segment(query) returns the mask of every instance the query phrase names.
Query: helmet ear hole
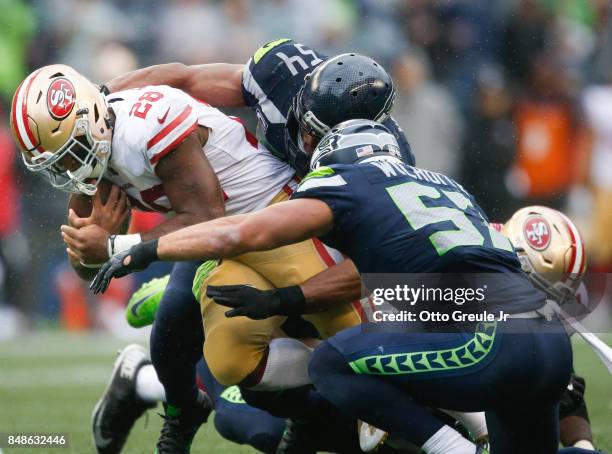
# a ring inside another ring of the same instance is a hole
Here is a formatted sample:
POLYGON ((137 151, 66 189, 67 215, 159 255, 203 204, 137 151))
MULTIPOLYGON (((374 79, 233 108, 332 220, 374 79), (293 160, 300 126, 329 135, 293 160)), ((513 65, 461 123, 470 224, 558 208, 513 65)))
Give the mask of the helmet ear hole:
POLYGON ((98 103, 94 104, 94 122, 97 123, 100 117, 98 108, 97 104, 98 103))

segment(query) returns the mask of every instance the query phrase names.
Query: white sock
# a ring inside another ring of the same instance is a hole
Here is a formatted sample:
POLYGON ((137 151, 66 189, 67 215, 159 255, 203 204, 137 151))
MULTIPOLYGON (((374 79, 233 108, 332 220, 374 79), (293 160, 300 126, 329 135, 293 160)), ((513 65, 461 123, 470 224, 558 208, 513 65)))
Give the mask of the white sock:
POLYGON ((429 439, 425 442, 421 448, 428 454, 446 454, 450 453, 457 454, 474 454, 477 448, 475 444, 462 437, 456 430, 448 426, 444 426, 429 439))
POLYGON ((153 366, 149 364, 142 367, 138 370, 136 378, 136 394, 142 399, 148 402, 156 402, 165 401, 166 397, 164 388, 159 380, 156 372, 153 366))
POLYGON ((573 446, 574 447, 580 448, 588 450, 595 450, 594 446, 593 445, 589 440, 584 439, 576 442, 573 446))
POLYGON ((477 440, 489 434, 487 429, 485 414, 484 412, 462 412, 440 409, 461 423, 469 432, 472 438, 477 440))
POLYGON ((259 383, 251 388, 257 390, 274 390, 299 387, 311 383, 308 373, 308 363, 313 350, 300 341, 290 338, 275 338, 270 342, 268 356, 264 372, 259 383))

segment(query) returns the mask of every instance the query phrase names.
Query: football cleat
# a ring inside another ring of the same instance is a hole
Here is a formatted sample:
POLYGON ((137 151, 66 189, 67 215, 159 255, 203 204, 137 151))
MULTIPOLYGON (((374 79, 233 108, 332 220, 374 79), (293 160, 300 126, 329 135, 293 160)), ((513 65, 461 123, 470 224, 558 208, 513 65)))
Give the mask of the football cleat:
POLYGON ((135 328, 151 325, 154 321, 157 310, 169 281, 170 274, 162 277, 153 279, 144 283, 138 290, 133 293, 127 305, 125 315, 129 325, 135 328))
POLYGON ((156 446, 155 454, 188 454, 194 437, 201 425, 206 422, 214 407, 213 403, 207 394, 199 389, 196 402, 188 407, 179 408, 164 404, 165 411, 165 415, 160 415, 164 420, 159 439, 156 446))
POLYGON ((114 454, 120 452, 134 423, 147 409, 154 408, 157 404, 145 401, 139 398, 136 392, 136 377, 140 368, 151 363, 148 355, 144 348, 133 343, 122 350, 115 362, 113 371, 107 387, 94 409, 92 416, 92 429, 93 441, 98 453, 103 454, 114 454))
POLYGON ((286 421, 285 430, 277 447, 276 454, 316 454, 316 450, 312 444, 314 438, 311 430, 309 421, 289 418, 286 421))
POLYGON ((383 445, 388 436, 388 433, 369 424, 358 419, 357 424, 359 439, 360 449, 365 453, 374 452, 383 445))

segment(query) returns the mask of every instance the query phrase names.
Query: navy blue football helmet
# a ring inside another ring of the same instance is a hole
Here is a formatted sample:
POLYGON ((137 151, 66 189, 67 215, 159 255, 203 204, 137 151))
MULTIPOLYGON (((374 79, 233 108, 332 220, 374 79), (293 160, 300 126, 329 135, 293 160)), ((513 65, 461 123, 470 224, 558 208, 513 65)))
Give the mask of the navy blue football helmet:
POLYGON ((330 132, 321 139, 312 156, 310 166, 312 171, 319 167, 335 164, 353 164, 369 158, 383 156, 391 157, 401 160, 401 156, 399 146, 395 137, 384 125, 371 120, 356 119, 343 122, 332 128, 330 132))
POLYGON ((306 173, 311 156, 305 152, 301 143, 300 129, 321 139, 333 126, 350 119, 365 119, 383 122, 388 118, 395 98, 395 92, 392 79, 385 69, 371 58, 353 53, 348 53, 333 57, 316 67, 305 79, 305 83, 293 100, 292 106, 289 111, 285 128, 287 151, 292 165, 298 172, 306 173))

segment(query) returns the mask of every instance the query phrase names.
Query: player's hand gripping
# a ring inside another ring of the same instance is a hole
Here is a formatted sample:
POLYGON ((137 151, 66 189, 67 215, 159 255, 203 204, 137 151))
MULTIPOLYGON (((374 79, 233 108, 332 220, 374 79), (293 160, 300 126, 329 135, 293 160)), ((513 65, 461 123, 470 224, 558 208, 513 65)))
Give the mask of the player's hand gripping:
POLYGON ((131 247, 129 250, 116 254, 103 264, 99 271, 90 285, 90 289, 96 294, 105 292, 113 277, 118 278, 136 271, 140 271, 145 269, 153 262, 159 260, 157 249, 158 239, 143 242, 131 247))
POLYGON ((109 233, 98 225, 94 224, 90 224, 78 229, 70 226, 64 225, 61 226, 61 234, 64 241, 67 246, 67 252, 70 258, 82 263, 97 264, 104 262, 108 258, 108 254, 106 244, 109 233))
POLYGON ((105 204, 102 201, 102 195, 101 191, 97 191, 91 199, 92 209, 90 216, 86 217, 79 217, 73 209, 69 210, 68 221, 70 226, 78 229, 93 224, 97 225, 111 234, 121 234, 125 223, 130 213, 130 208, 128 202, 126 193, 117 185, 112 185, 105 204))
POLYGON ((246 285, 237 285, 215 286, 207 286, 206 293, 208 297, 213 299, 216 303, 233 308, 224 314, 228 317, 244 316, 256 320, 264 319, 276 315, 298 315, 304 312, 305 301, 304 296, 299 286, 294 286, 269 290, 260 290, 254 287, 246 285))
POLYGON ((72 260, 91 264, 101 263, 108 259, 107 246, 107 240, 110 233, 121 233, 130 211, 127 202, 127 195, 117 186, 113 184, 105 204, 102 200, 100 190, 92 198, 92 210, 89 217, 80 217, 70 208, 68 216, 68 224, 61 227, 62 237, 67 246, 67 253, 72 260))

